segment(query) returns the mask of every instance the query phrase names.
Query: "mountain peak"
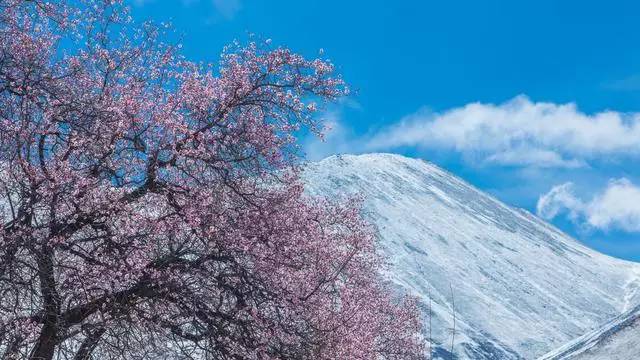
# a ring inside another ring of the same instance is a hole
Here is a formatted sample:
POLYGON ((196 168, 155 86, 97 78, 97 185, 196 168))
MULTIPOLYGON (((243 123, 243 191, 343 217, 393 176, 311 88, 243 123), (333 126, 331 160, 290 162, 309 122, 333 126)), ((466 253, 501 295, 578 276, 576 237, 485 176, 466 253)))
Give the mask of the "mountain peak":
POLYGON ((377 153, 347 154, 338 154, 329 156, 325 159, 318 161, 321 163, 325 161, 360 161, 389 161, 412 162, 426 162, 425 160, 414 158, 409 157, 399 154, 393 153, 379 152, 377 153))
POLYGON ((331 167, 364 166, 381 166, 385 167, 402 166, 416 167, 420 168, 431 167, 440 171, 444 171, 426 160, 408 157, 403 155, 391 153, 365 153, 361 154, 342 154, 332 155, 317 162, 309 164, 311 166, 322 167, 326 166, 331 167))

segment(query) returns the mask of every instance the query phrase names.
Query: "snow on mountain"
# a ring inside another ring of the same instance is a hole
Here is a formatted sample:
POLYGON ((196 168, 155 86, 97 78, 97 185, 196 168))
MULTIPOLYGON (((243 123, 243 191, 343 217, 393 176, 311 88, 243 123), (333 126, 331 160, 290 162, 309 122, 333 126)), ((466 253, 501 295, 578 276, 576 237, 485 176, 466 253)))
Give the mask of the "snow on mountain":
POLYGON ((358 194, 365 197, 365 214, 378 228, 381 249, 391 262, 387 275, 389 280, 420 298, 425 316, 429 313, 429 303, 433 314, 431 325, 434 358, 453 359, 534 359, 581 335, 640 303, 640 265, 608 257, 588 248, 526 211, 509 207, 453 175, 427 162, 390 154, 332 156, 319 162, 309 164, 304 174, 309 194, 335 198, 358 194), (454 311, 456 315, 456 330, 451 347, 454 311))
POLYGON ((640 356, 640 306, 637 306, 613 319, 601 327, 588 333, 541 357, 539 360, 563 360, 567 359, 578 360, 637 360, 640 356))

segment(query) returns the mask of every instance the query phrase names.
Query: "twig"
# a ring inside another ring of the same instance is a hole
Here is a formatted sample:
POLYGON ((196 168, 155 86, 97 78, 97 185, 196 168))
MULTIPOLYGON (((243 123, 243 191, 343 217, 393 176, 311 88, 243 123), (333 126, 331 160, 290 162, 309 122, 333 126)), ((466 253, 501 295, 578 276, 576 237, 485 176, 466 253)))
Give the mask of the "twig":
POLYGON ((453 319, 452 337, 451 342, 451 349, 450 351, 452 355, 454 354, 453 349, 454 351, 454 344, 456 328, 456 320, 455 299, 454 294, 451 283, 450 285, 451 297, 452 301, 453 319))

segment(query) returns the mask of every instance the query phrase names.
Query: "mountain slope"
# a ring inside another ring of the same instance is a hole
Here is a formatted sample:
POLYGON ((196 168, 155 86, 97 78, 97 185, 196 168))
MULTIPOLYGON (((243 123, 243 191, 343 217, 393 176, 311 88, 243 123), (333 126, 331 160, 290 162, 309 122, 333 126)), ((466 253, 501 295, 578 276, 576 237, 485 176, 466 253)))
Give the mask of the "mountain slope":
POLYGON ((601 327, 586 334, 543 356, 538 360, 563 360, 567 359, 580 360, 636 360, 640 355, 640 306, 637 306, 606 323, 601 327))
POLYGON ((589 249, 526 211, 511 208, 483 193, 451 174, 427 162, 389 154, 334 156, 308 166, 304 174, 308 193, 336 198, 357 194, 365 196, 365 214, 379 230, 380 246, 389 259, 390 267, 387 275, 390 281, 420 297, 426 315, 430 301, 433 315, 432 327, 433 353, 439 358, 508 359, 535 358, 594 328, 640 302, 640 296, 636 291, 640 283, 640 265, 611 258, 589 249), (455 300, 456 330, 453 349, 451 354, 451 329, 453 325, 452 295, 455 300))

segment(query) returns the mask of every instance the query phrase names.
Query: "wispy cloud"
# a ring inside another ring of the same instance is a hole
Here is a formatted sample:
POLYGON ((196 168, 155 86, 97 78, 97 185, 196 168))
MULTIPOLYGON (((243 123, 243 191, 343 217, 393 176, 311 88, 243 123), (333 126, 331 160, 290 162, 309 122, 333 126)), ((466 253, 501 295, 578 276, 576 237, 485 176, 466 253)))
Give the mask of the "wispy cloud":
POLYGON ((136 6, 143 6, 147 4, 155 2, 155 0, 134 0, 133 3, 136 6))
POLYGON ((604 83, 604 88, 609 90, 620 91, 640 91, 640 74, 634 74, 627 77, 604 83))
POLYGON ((421 110, 367 137, 366 148, 371 151, 386 150, 402 147, 428 148, 456 152, 483 164, 494 165, 573 168, 587 166, 589 160, 604 156, 629 155, 640 155, 640 114, 629 114, 612 111, 589 114, 579 111, 574 103, 560 104, 545 102, 534 102, 525 96, 520 96, 501 104, 472 103, 440 113, 421 110))
POLYGON ((625 178, 610 180, 606 188, 589 200, 583 200, 575 194, 573 183, 567 183, 553 187, 548 193, 540 197, 537 206, 538 215, 549 220, 564 213, 572 222, 591 228, 604 230, 617 229, 629 232, 640 232, 640 188, 625 178))
POLYGON ((303 144, 305 155, 310 160, 319 160, 331 155, 345 153, 357 153, 362 152, 364 146, 362 137, 357 137, 352 128, 347 125, 344 118, 344 109, 348 108, 357 110, 361 109, 359 104, 352 100, 344 100, 337 106, 327 110, 319 117, 324 126, 322 139, 315 136, 310 136, 306 138, 303 144))
POLYGON ((226 19, 231 19, 242 9, 242 5, 240 0, 212 0, 214 6, 219 13, 226 19))
POLYGON ((488 156, 484 159, 484 163, 488 164, 506 166, 519 166, 545 168, 579 168, 587 166, 586 162, 580 159, 565 159, 558 153, 551 150, 539 149, 523 146, 523 147, 508 149, 502 152, 495 153, 488 156))
MULTIPOLYGON (((189 7, 197 4, 203 1, 207 2, 209 1, 216 13, 215 16, 226 20, 230 20, 234 18, 238 12, 242 10, 242 4, 241 0, 180 0, 181 6, 189 7)), ((136 6, 143 6, 154 3, 159 2, 156 0, 133 0, 133 4, 136 6)), ((209 21, 215 22, 215 20, 211 20, 209 21)))

